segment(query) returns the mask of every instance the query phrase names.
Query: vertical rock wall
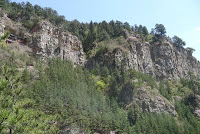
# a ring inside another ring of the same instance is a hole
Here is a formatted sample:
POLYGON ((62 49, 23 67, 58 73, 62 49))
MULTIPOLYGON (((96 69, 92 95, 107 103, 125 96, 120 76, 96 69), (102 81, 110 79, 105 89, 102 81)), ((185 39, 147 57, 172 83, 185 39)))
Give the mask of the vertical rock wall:
POLYGON ((31 48, 32 46, 35 57, 45 60, 49 58, 58 57, 64 60, 69 60, 73 62, 75 64, 84 65, 85 61, 84 57, 84 53, 82 48, 82 44, 81 43, 76 36, 74 36, 67 32, 65 32, 46 21, 42 21, 34 28, 34 32, 33 34, 31 48))

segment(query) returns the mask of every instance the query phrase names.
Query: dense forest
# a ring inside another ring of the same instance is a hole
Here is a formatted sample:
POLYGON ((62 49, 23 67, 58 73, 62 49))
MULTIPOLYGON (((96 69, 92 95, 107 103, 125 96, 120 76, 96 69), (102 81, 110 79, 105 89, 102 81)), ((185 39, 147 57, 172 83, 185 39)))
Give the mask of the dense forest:
MULTIPOLYGON (((102 65, 96 65, 90 69, 79 66, 75 66, 69 61, 63 61, 59 59, 51 59, 46 62, 36 60, 35 58, 29 56, 25 53, 13 50, 11 46, 4 45, 6 39, 10 35, 7 31, 0 39, 1 46, 0 53, 0 134, 48 134, 65 133, 69 129, 78 128, 79 132, 104 134, 113 131, 118 134, 200 134, 200 120, 193 114, 196 106, 195 97, 200 88, 200 83, 196 76, 191 72, 188 75, 189 79, 173 80, 157 80, 149 75, 138 72, 134 70, 123 70, 102 65), (167 113, 151 113, 142 111, 136 103, 131 104, 128 108, 126 104, 127 101, 122 94, 127 91, 133 92, 142 87, 149 87, 156 90, 168 101, 174 101, 175 107, 177 113, 176 117, 167 113), (29 71, 28 65, 34 65, 34 71, 29 71), (183 99, 176 99, 178 95, 183 99), (22 69, 22 65, 27 66, 22 69)), ((37 23, 42 19, 48 20, 53 24, 76 35, 82 41, 84 51, 89 58, 97 42, 104 42, 127 38, 128 34, 134 34, 143 42, 147 41, 151 43, 161 42, 163 38, 167 39, 178 47, 183 47, 186 45, 184 41, 175 35, 173 38, 167 37, 164 25, 157 23, 150 33, 145 26, 139 25, 132 26, 127 23, 123 23, 119 21, 111 21, 109 22, 103 21, 99 23, 94 22, 86 23, 81 23, 77 20, 71 21, 67 21, 64 16, 59 16, 57 12, 50 8, 43 8, 37 5, 32 6, 30 2, 23 3, 10 2, 6 0, 0 0, 0 5, 14 22, 20 22, 31 32, 37 23)))

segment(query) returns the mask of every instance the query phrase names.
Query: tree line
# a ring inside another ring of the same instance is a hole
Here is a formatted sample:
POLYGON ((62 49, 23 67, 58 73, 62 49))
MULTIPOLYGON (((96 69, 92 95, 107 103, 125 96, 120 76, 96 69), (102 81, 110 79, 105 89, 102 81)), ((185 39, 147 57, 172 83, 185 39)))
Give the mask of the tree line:
MULTIPOLYGON (((145 41, 149 41, 148 37, 149 38, 152 38, 152 43, 159 41, 164 37, 166 37, 166 29, 163 24, 157 24, 156 23, 155 28, 153 28, 150 33, 147 28, 144 26, 140 25, 136 25, 132 26, 127 22, 124 23, 120 21, 115 21, 113 20, 109 22, 104 21, 97 23, 98 22, 82 23, 77 20, 69 21, 66 20, 64 16, 60 15, 56 11, 51 8, 46 8, 48 7, 43 8, 38 5, 33 5, 29 2, 24 2, 18 3, 14 2, 10 2, 7 0, 0 0, 0 4, 3 9, 7 11, 8 17, 17 22, 21 22, 25 27, 32 31, 33 29, 41 19, 49 20, 51 23, 62 28, 63 30, 67 30, 78 37, 81 41, 82 41, 84 50, 87 54, 94 48, 95 48, 97 42, 105 41, 119 37, 127 38, 127 35, 130 34, 138 37, 145 41)), ((178 47, 184 47, 186 44, 182 39, 177 36, 172 37, 174 38, 169 38, 174 45, 178 47)))

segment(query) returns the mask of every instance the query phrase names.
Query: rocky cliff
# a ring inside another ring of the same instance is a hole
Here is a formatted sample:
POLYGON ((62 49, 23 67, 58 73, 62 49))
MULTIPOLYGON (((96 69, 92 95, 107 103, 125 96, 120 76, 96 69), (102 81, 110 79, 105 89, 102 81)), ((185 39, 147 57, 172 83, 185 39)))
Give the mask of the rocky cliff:
POLYGON ((153 45, 147 42, 143 43, 139 41, 132 41, 128 43, 129 45, 123 48, 120 46, 117 48, 110 50, 106 49, 108 50, 103 51, 103 53, 104 57, 99 57, 98 55, 94 56, 94 58, 89 61, 88 66, 90 66, 97 63, 110 66, 127 69, 134 69, 137 71, 152 75, 159 79, 178 79, 183 78, 187 76, 188 72, 193 72, 199 79, 200 77, 200 63, 197 59, 192 56, 192 52, 189 50, 179 47, 174 46, 173 44, 165 40, 162 43, 153 45))
MULTIPOLYGON (((200 63, 192 55, 191 51, 174 45, 166 40, 159 44, 151 44, 148 42, 143 42, 136 37, 126 39, 126 45, 119 44, 111 49, 106 48, 102 49, 98 49, 98 44, 97 46, 97 50, 95 54, 86 60, 84 56, 83 48, 82 44, 77 37, 68 32, 61 29, 53 25, 49 22, 44 20, 40 21, 32 30, 24 28, 20 23, 16 23, 11 20, 4 13, 0 18, 0 37, 7 31, 8 31, 22 42, 14 41, 20 45, 27 46, 32 49, 32 53, 37 59, 46 60, 50 58, 58 57, 63 60, 68 60, 72 61, 75 65, 79 65, 89 67, 93 66, 97 63, 111 67, 116 67, 122 69, 134 69, 137 71, 154 76, 158 79, 178 79, 183 78, 187 76, 188 72, 193 72, 200 79, 200 63)), ((142 111, 151 112, 162 113, 164 112, 176 116, 177 114, 175 110, 173 102, 168 101, 166 98, 161 95, 157 89, 153 89, 149 86, 137 88, 131 86, 121 92, 120 96, 126 104, 126 108, 131 107, 132 104, 135 103, 139 106, 142 111)), ((199 117, 199 107, 197 107, 195 112, 199 117)))
POLYGON ((46 60, 49 58, 57 57, 62 59, 65 60, 69 60, 73 62, 71 63, 82 65, 84 65, 85 61, 82 45, 82 44, 77 37, 73 35, 66 31, 61 30, 61 29, 54 26, 50 23, 47 21, 41 21, 35 26, 33 30, 29 30, 23 27, 20 23, 16 23, 9 19, 6 14, 3 14, 0 18, 0 36, 2 36, 6 32, 4 31, 8 31, 13 35, 11 36, 15 36, 16 40, 11 40, 11 43, 19 43, 19 46, 20 45, 24 45, 28 46, 33 49, 32 50, 33 54, 37 59, 46 60), (20 44, 18 40, 22 40, 21 42, 20 44))
POLYGON ((47 21, 42 21, 35 27, 35 31, 33 33, 31 47, 33 48, 33 52, 36 58, 41 58, 45 60, 49 58, 56 57, 58 57, 64 60, 71 60, 73 63, 81 65, 84 65, 85 60, 84 58, 84 54, 82 46, 82 44, 76 36, 74 36, 68 32, 62 30, 54 26, 50 23, 47 21))
MULTIPOLYGON (((89 59, 87 65, 91 66, 90 65, 97 62, 99 63, 102 62, 107 65, 126 69, 134 69, 137 71, 152 75, 160 79, 177 79, 185 77, 189 72, 193 72, 197 76, 200 78, 200 63, 193 57, 191 52, 183 48, 174 46, 172 43, 165 41, 159 44, 152 45, 147 42, 143 43, 135 37, 133 38, 128 38, 127 41, 129 45, 124 48, 120 47, 114 49, 110 51, 105 52, 99 56, 97 54, 94 58, 89 59)), ((5 30, 9 31, 13 34, 23 39, 25 44, 32 48, 33 52, 33 55, 37 58, 45 60, 54 57, 58 57, 64 60, 71 60, 75 64, 84 65, 86 61, 83 50, 82 44, 77 37, 73 35, 66 31, 64 31, 60 28, 54 26, 47 21, 40 21, 31 31, 24 28, 20 23, 16 23, 11 20, 4 13, 0 20, 0 35, 4 34, 5 30)))
POLYGON ((124 88, 122 88, 122 90, 120 94, 120 101, 124 103, 127 109, 135 104, 137 104, 141 110, 145 112, 156 113, 167 113, 171 115, 176 116, 177 114, 175 110, 175 108, 172 102, 169 101, 161 95, 160 94, 158 90, 146 85, 146 83, 144 83, 143 87, 136 88, 131 84, 126 84, 124 88))

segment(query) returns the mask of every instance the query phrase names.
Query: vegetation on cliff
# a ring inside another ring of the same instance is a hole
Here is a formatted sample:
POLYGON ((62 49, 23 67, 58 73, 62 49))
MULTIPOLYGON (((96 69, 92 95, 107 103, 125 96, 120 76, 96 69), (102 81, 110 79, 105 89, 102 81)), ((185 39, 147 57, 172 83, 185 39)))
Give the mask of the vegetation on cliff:
MULTIPOLYGON (((31 133, 42 134, 48 133, 52 134, 69 132, 73 127, 78 128, 80 132, 91 133, 108 133, 112 130, 119 134, 132 134, 136 133, 159 134, 181 134, 185 133, 200 134, 200 124, 199 120, 194 113, 197 106, 196 96, 199 95, 200 83, 197 77, 190 72, 187 79, 175 80, 157 80, 149 75, 138 72, 134 70, 124 70, 120 68, 97 63, 91 67, 85 68, 78 65, 76 67, 69 61, 63 61, 59 59, 50 59, 45 62, 38 61, 21 49, 18 44, 14 44, 6 45, 6 40, 10 34, 7 30, 0 39, 0 129, 0 133, 5 134, 9 133, 14 134, 18 133, 23 134, 31 133), (145 89, 147 94, 152 91, 156 92, 152 98, 158 97, 162 102, 166 102, 165 106, 174 105, 176 114, 173 115, 164 111, 161 113, 146 111, 149 107, 145 104, 141 107, 134 101, 133 94, 137 94, 141 88, 145 89)), ((53 24, 68 30, 78 37, 83 43, 84 50, 88 57, 98 56, 99 60, 105 57, 101 56, 109 49, 116 49, 115 44, 126 45, 128 36, 133 35, 141 42, 149 41, 151 43, 157 43, 162 42, 163 38, 167 38, 177 46, 182 48, 186 43, 176 35, 172 40, 166 36, 166 28, 161 24, 157 24, 150 34, 145 26, 131 26, 127 23, 116 21, 95 23, 91 22, 88 24, 81 23, 76 20, 71 22, 67 21, 55 11, 50 8, 42 8, 38 5, 32 6, 29 2, 25 3, 21 3, 9 2, 5 0, 0 0, 1 7, 6 11, 8 15, 13 21, 20 22, 28 29, 32 32, 40 19, 47 19, 53 24)))
MULTIPOLYGON (((102 67, 94 68, 91 72, 88 70, 78 66, 75 69, 70 62, 57 59, 49 60, 47 66, 43 63, 35 63, 34 69, 40 70, 38 71, 36 79, 33 74, 27 70, 27 66, 23 71, 19 71, 20 62, 18 61, 24 62, 28 61, 16 54, 8 48, 1 48, 1 51, 8 52, 8 56, 5 60, 1 61, 0 82, 0 97, 1 101, 0 110, 0 133, 54 133, 63 132, 74 126, 87 133, 92 133, 96 132, 103 133, 107 133, 112 130, 118 133, 173 133, 177 134, 188 133, 199 133, 199 122, 193 114, 194 108, 193 102, 185 101, 196 92, 190 82, 195 81, 195 77, 190 80, 182 80, 182 82, 176 84, 172 82, 168 81, 166 86, 159 86, 153 78, 147 75, 139 73, 134 71, 122 72, 117 69, 111 70, 106 67, 102 67), (140 108, 135 103, 127 108, 124 102, 120 92, 131 86, 134 88, 145 87, 145 85, 153 88, 157 88, 163 96, 170 100, 174 98, 177 95, 182 96, 182 100, 176 100, 176 110, 178 114, 176 118, 171 115, 163 114, 142 112, 140 108)), ((165 82, 159 82, 162 83, 165 85, 165 82)))
POLYGON ((83 47, 85 52, 88 56, 90 55, 92 50, 96 47, 98 42, 104 41, 117 38, 120 37, 126 38, 130 35, 133 35, 141 39, 144 43, 144 41, 148 41, 153 43, 161 41, 164 37, 171 41, 175 45, 179 47, 182 47, 186 45, 184 41, 180 38, 177 35, 172 38, 166 36, 166 30, 163 24, 157 24, 156 23, 155 28, 153 28, 150 33, 145 26, 140 25, 136 25, 132 26, 127 22, 124 23, 119 21, 113 21, 113 20, 109 22, 103 21, 98 23, 96 22, 85 23, 81 23, 77 20, 71 21, 67 21, 64 16, 60 16, 56 11, 50 8, 43 8, 38 5, 33 5, 29 2, 26 3, 22 2, 23 3, 10 2, 6 0, 1 0, 1 7, 5 9, 7 11, 8 17, 17 22, 21 22, 22 23, 24 27, 28 28, 32 33, 35 29, 35 27, 41 19, 49 20, 51 23, 62 28, 63 29, 67 30, 78 37, 81 41, 83 43, 83 47))

